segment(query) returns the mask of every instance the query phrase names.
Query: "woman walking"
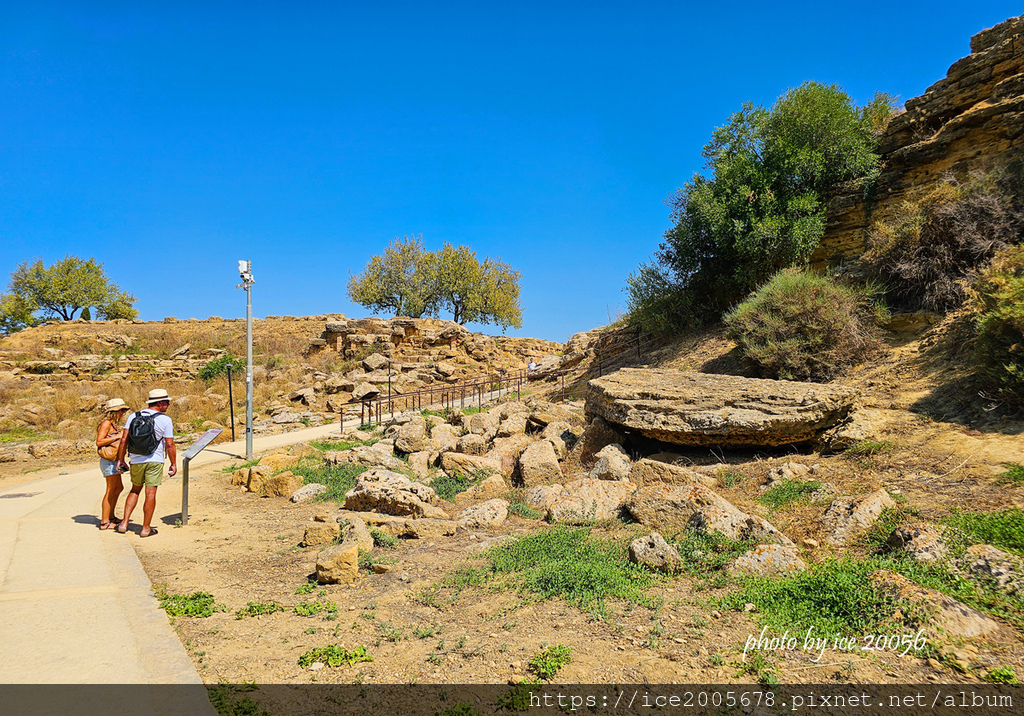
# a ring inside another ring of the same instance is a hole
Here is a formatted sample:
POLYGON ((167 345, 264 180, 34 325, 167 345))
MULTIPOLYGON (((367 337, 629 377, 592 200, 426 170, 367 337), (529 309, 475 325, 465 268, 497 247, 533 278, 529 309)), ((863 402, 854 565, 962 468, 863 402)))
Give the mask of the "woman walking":
POLYGON ((100 459, 100 469, 106 480, 106 488, 101 505, 101 522, 98 529, 107 530, 115 528, 119 520, 114 514, 118 498, 123 489, 122 474, 119 470, 116 461, 118 445, 121 439, 122 433, 120 426, 129 408, 121 398, 112 398, 104 406, 105 414, 97 429, 96 444, 100 459))

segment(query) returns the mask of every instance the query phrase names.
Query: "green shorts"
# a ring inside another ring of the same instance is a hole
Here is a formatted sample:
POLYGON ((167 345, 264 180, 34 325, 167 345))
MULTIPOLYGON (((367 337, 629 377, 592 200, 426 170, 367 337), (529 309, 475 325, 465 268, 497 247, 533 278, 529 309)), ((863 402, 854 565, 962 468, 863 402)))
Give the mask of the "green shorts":
POLYGON ((162 482, 164 463, 149 462, 151 463, 140 463, 130 465, 130 471, 131 483, 135 486, 151 486, 155 487, 159 486, 162 482))

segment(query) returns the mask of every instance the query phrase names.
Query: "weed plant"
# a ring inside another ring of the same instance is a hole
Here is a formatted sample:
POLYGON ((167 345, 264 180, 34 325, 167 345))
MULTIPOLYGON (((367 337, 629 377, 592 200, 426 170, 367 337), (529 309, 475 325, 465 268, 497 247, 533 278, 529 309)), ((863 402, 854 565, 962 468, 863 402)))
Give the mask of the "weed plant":
POLYGON ((318 586, 318 582, 315 580, 310 580, 296 588, 295 593, 296 595, 300 595, 311 594, 318 586))
POLYGON ((990 266, 975 281, 977 321, 977 339, 975 343, 975 356, 980 377, 993 391, 996 397, 1013 405, 1024 405, 1024 341, 1020 340, 1024 332, 1024 246, 1016 244, 996 254, 990 266))
POLYGON ((540 511, 535 510, 523 502, 511 502, 508 507, 507 510, 509 514, 516 515, 524 519, 537 520, 543 518, 545 513, 540 511))
POLYGON ((751 541, 741 541, 733 540, 719 533, 708 533, 687 529, 669 540, 676 549, 682 559, 681 571, 685 574, 701 577, 718 572, 727 564, 753 547, 755 543, 751 541))
POLYGON ((571 661, 571 648, 561 644, 546 646, 542 645, 542 649, 533 656, 529 663, 529 669, 541 679, 550 680, 556 675, 558 671, 571 661))
POLYGON ((460 473, 452 475, 440 475, 433 480, 430 485, 437 495, 443 499, 450 501, 457 495, 467 490, 482 481, 480 477, 469 477, 460 473))
POLYGON ((328 440, 318 440, 312 441, 308 444, 315 449, 323 452, 348 450, 358 446, 366 446, 375 444, 379 440, 375 438, 370 440, 362 441, 328 440))
POLYGON ((248 696, 236 696, 236 694, 255 690, 259 688, 254 684, 244 684, 240 685, 225 683, 207 686, 209 701, 220 716, 273 716, 270 712, 260 706, 248 696))
POLYGON ((280 611, 284 611, 284 607, 276 602, 270 601, 264 602, 248 602, 245 608, 238 609, 235 613, 235 618, 239 620, 248 617, 253 617, 267 614, 271 614, 280 611))
POLYGON ((293 613, 299 616, 310 617, 323 612, 330 614, 337 613, 338 609, 337 604, 331 601, 323 601, 318 600, 314 601, 303 602, 296 605, 293 609, 293 613))
POLYGON ((741 483, 747 478, 744 472, 734 468, 726 468, 718 471, 715 476, 719 484, 724 488, 729 488, 741 483))
POLYGON ((215 611, 227 611, 227 607, 215 603, 215 599, 212 594, 200 591, 189 594, 170 595, 166 592, 164 586, 159 586, 156 591, 156 596, 159 601, 159 606, 165 610, 169 616, 199 617, 203 618, 212 616, 215 611))
POLYGON ((388 533, 372 527, 369 531, 374 543, 374 546, 386 549, 394 549, 398 547, 400 539, 388 533))
POLYGON ((889 537, 895 529, 905 524, 915 518, 919 517, 919 512, 907 503, 902 503, 892 507, 884 508, 877 519, 868 529, 861 538, 861 543, 876 552, 883 552, 887 550, 887 542, 889 537))
POLYGON ((300 667, 307 668, 318 661, 332 667, 344 665, 352 666, 361 662, 372 662, 373 660, 363 645, 357 646, 354 650, 350 651, 338 645, 329 645, 329 646, 312 649, 302 654, 298 661, 300 667))

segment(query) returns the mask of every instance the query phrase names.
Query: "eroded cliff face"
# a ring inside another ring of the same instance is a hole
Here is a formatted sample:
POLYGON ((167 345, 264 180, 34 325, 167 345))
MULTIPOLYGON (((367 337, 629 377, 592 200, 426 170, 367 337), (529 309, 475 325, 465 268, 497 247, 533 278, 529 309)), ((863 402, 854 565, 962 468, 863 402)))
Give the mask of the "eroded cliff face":
POLYGON ((868 231, 872 222, 889 217, 904 201, 925 194, 948 175, 962 178, 977 170, 984 171, 1024 150, 1024 15, 980 32, 970 40, 971 54, 951 65, 945 78, 931 86, 923 95, 906 101, 905 112, 892 119, 878 147, 882 156, 881 171, 872 188, 862 184, 845 189, 831 200, 826 234, 811 261, 818 266, 862 254, 867 246, 868 231))

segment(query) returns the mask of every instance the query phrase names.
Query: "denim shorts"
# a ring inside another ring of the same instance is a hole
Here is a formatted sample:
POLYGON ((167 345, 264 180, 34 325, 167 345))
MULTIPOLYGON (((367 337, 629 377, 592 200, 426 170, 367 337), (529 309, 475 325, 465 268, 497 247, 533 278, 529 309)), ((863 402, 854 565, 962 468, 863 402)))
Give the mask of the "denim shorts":
POLYGON ((100 466, 102 474, 106 477, 116 475, 120 475, 121 473, 117 468, 117 463, 114 461, 107 460, 101 457, 100 460, 100 466))

